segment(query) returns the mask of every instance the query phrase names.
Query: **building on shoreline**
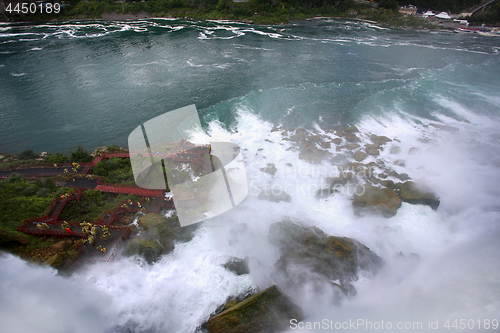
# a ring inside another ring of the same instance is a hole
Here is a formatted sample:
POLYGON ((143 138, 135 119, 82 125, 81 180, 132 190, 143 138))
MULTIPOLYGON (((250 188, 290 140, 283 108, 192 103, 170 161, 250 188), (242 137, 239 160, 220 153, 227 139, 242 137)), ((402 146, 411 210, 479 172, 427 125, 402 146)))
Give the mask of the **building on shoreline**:
POLYGON ((417 7, 412 5, 408 5, 410 6, 405 6, 399 7, 398 12, 406 16, 411 15, 416 15, 417 11, 417 7))

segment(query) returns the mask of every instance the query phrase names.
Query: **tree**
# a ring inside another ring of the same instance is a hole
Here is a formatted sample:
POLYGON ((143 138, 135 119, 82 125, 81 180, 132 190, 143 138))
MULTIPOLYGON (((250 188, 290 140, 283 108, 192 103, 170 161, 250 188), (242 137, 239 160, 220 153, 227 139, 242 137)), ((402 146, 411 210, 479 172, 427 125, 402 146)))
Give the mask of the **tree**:
POLYGON ((392 10, 397 10, 399 6, 398 2, 395 0, 381 0, 379 3, 379 8, 382 8, 392 10))
POLYGON ((71 155, 71 161, 74 162, 89 162, 92 160, 92 156, 84 149, 82 145, 79 145, 76 151, 73 151, 71 155))
POLYGON ((18 159, 21 160, 28 160, 35 159, 38 157, 34 152, 33 150, 26 150, 18 154, 18 159))

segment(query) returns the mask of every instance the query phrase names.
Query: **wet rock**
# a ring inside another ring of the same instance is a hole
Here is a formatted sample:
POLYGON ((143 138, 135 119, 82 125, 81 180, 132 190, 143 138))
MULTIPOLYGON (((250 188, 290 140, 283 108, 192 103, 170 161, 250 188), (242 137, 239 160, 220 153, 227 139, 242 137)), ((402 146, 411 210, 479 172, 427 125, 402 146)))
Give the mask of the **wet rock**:
POLYGON ((368 155, 365 153, 361 151, 357 151, 354 155, 354 159, 359 162, 365 159, 368 155))
POLYGON ((365 148, 368 149, 380 149, 381 146, 377 144, 365 144, 365 148))
POLYGON ((377 149, 371 148, 367 148, 366 151, 367 154, 370 155, 376 156, 379 155, 379 150, 377 149))
POLYGON ((262 190, 258 197, 259 200, 264 200, 274 202, 281 202, 279 201, 291 202, 291 196, 287 193, 284 191, 280 190, 266 189, 267 190, 262 190))
POLYGON ((326 149, 331 148, 331 146, 330 142, 320 141, 319 140, 319 144, 322 148, 326 149))
POLYGON ((350 127, 349 127, 345 129, 344 128, 344 133, 349 134, 359 132, 359 130, 356 126, 352 126, 350 127))
POLYGON ((294 134, 291 137, 290 135, 290 140, 295 142, 300 143, 305 142, 307 134, 304 128, 299 128, 297 129, 296 129, 294 134))
POLYGON ((421 204, 430 206, 434 211, 439 207, 440 202, 436 195, 429 189, 425 187, 417 185, 417 184, 411 181, 407 181, 400 186, 398 194, 402 201, 407 202, 413 204, 421 204))
POLYGON ((267 173, 271 175, 274 175, 277 171, 277 169, 274 164, 270 163, 268 163, 268 165, 266 167, 259 169, 263 172, 267 173))
POLYGON ((383 186, 391 190, 394 190, 394 185, 395 185, 393 181, 389 180, 380 180, 379 183, 383 186))
POLYGON ((360 142, 360 139, 353 133, 348 133, 350 134, 346 134, 345 137, 348 142, 360 142))
POLYGON ((395 146, 391 148, 390 153, 390 154, 394 154, 396 155, 400 153, 401 152, 401 148, 399 146, 395 146))
POLYGON ((331 141, 336 145, 337 145, 341 144, 342 140, 341 138, 335 138, 331 141))
POLYGON ((157 240, 153 239, 138 237, 133 239, 127 244, 126 251, 126 255, 132 255, 137 254, 141 256, 150 264, 158 261, 162 254, 167 253, 173 250, 173 247, 168 248, 164 248, 157 240))
POLYGON ((262 291, 231 307, 219 314, 209 320, 207 326, 209 333, 246 333, 250 332, 261 333, 266 333, 277 332, 288 327, 291 319, 303 320, 304 316, 302 309, 294 304, 278 287, 274 285, 262 291))
POLYGON ((138 223, 142 230, 139 235, 128 242, 125 251, 127 255, 132 255, 137 254, 143 256, 146 260, 150 264, 158 260, 161 255, 171 252, 174 248, 176 242, 185 242, 189 241, 193 238, 195 230, 198 228, 198 224, 181 227, 177 215, 168 219, 161 215, 154 213, 148 213, 138 219, 138 223))
POLYGON ((353 144, 349 144, 342 146, 342 148, 346 148, 347 149, 352 150, 356 149, 360 147, 360 145, 356 143, 351 143, 353 144))
MULTIPOLYGON (((365 168, 365 165, 362 163, 356 162, 352 162, 347 165, 347 170, 351 170, 355 171, 355 172, 364 168, 365 168)), ((341 169, 340 171, 342 171, 341 169)))
POLYGON ((399 179, 403 181, 410 179, 409 175, 405 173, 402 173, 400 174, 394 171, 390 171, 388 175, 399 179))
POLYGON ((51 266, 52 267, 57 268, 61 266, 64 260, 64 255, 57 253, 45 261, 46 264, 51 266))
POLYGON ((385 136, 378 136, 373 134, 371 135, 370 136, 370 140, 375 144, 380 146, 392 141, 391 139, 385 136))
POLYGON ((248 263, 249 259, 248 257, 244 258, 246 259, 234 258, 229 262, 224 265, 225 268, 237 275, 240 275, 249 274, 249 267, 248 263))
POLYGON ((320 149, 316 147, 316 143, 311 141, 307 141, 303 143, 302 144, 300 148, 299 158, 313 164, 318 164, 327 157, 329 156, 329 153, 320 149))
POLYGON ((332 189, 336 187, 334 186, 340 185, 344 185, 348 182, 354 179, 354 175, 352 172, 348 171, 343 171, 341 168, 340 172, 339 177, 328 177, 327 176, 326 181, 330 189, 332 189))
POLYGON ((404 160, 401 159, 397 160, 393 163, 398 166, 405 167, 406 165, 406 164, 405 160, 404 160))
POLYGON ((397 211, 401 206, 401 199, 390 190, 386 188, 381 189, 365 183, 364 188, 364 193, 360 195, 355 195, 352 205, 355 213, 358 216, 362 216, 370 214, 382 216, 388 218, 396 215, 397 211))
POLYGON ((324 282, 338 280, 342 286, 347 286, 349 281, 356 280, 358 269, 367 269, 375 272, 383 263, 381 259, 362 244, 352 239, 344 237, 327 236, 320 228, 303 226, 287 221, 271 224, 269 232, 269 241, 279 247, 280 257, 275 266, 276 270, 293 286, 308 281, 312 275, 324 282))
POLYGON ((411 147, 409 150, 408 154, 413 155, 417 155, 421 153, 421 149, 417 147, 411 147))
POLYGON ((59 252, 60 251, 65 251, 71 246, 72 242, 70 239, 66 239, 68 240, 58 242, 58 243, 51 245, 52 249, 59 252))

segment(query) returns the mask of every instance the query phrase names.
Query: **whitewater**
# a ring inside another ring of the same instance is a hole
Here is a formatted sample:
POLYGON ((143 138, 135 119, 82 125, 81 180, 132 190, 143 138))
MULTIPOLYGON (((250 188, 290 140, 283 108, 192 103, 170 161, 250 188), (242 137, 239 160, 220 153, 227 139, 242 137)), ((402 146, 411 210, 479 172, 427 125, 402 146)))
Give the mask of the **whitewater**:
POLYGON ((175 250, 150 266, 142 258, 120 255, 113 262, 90 264, 66 277, 47 267, 34 266, 6 253, 0 256, 0 322, 5 332, 202 332, 201 326, 228 297, 281 284, 270 272, 279 257, 278 249, 268 241, 269 225, 285 220, 318 227, 329 235, 353 238, 365 245, 386 262, 377 274, 362 270, 353 285, 357 295, 333 302, 329 294, 306 285, 286 292, 307 315, 302 329, 292 325, 285 332, 361 331, 450 332, 493 332, 492 320, 500 320, 500 137, 499 133, 500 39, 459 35, 447 32, 405 31, 358 20, 318 19, 281 26, 253 26, 236 22, 198 22, 179 20, 150 19, 135 21, 72 21, 46 24, 1 26, 0 35, 0 152, 16 152, 28 149, 63 152, 81 143, 89 150, 114 143, 126 147, 127 136, 136 126, 160 114, 186 105, 197 104, 204 130, 190 133, 191 142, 230 141, 242 148, 250 195, 236 208, 200 224, 192 241, 177 244, 175 250), (334 194, 326 198, 316 198, 316 191, 326 186, 326 178, 336 176, 338 165, 353 161, 350 150, 319 146, 328 156, 316 164, 303 160, 290 138, 298 127, 328 143, 336 137, 336 130, 356 125, 362 145, 371 143, 369 134, 384 135, 392 139, 377 156, 370 156, 362 163, 377 162, 430 187, 440 197, 439 209, 404 203, 392 219, 374 216, 356 217, 352 208, 352 193, 334 194), (292 201, 275 203, 257 199, 261 188, 285 188, 292 201), (249 274, 237 276, 222 266, 233 258, 254 258, 249 274), (466 329, 447 329, 444 324, 465 319, 466 329), (278 171, 273 175, 260 171, 271 162, 278 171), (350 326, 361 320, 378 326, 350 326), (389 153, 394 145, 401 148, 399 155, 389 153), (422 323, 421 327, 403 326, 408 323, 422 323), (417 146, 419 154, 409 153, 417 146))

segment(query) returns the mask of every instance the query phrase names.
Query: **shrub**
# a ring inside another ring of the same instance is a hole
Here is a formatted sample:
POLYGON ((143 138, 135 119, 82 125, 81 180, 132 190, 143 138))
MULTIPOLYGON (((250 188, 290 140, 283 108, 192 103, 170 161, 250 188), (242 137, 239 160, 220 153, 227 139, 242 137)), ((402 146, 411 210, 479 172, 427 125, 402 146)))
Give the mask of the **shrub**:
POLYGON ((379 8, 381 8, 393 10, 397 10, 399 6, 398 2, 395 0, 380 0, 379 4, 379 8))
POLYGON ((12 184, 10 183, 15 183, 23 180, 23 179, 18 173, 14 172, 6 179, 7 183, 12 184))
POLYGON ((18 154, 18 159, 21 160, 30 160, 35 159, 39 156, 37 155, 36 155, 32 149, 30 150, 26 150, 18 154))
POLYGON ((79 145, 76 151, 73 151, 71 155, 71 162, 89 162, 92 160, 92 156, 84 149, 82 145, 79 145))
POLYGON ((51 195, 51 191, 47 188, 43 188, 41 189, 37 192, 37 196, 40 197, 46 197, 51 195))
POLYGON ((22 191, 23 196, 32 196, 36 194, 37 192, 37 190, 35 186, 33 185, 31 185, 27 187, 22 191))
POLYGON ((69 161, 68 157, 62 154, 58 153, 56 154, 51 154, 46 156, 43 160, 44 163, 52 164, 55 163, 65 163, 69 161))

